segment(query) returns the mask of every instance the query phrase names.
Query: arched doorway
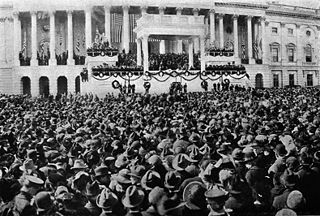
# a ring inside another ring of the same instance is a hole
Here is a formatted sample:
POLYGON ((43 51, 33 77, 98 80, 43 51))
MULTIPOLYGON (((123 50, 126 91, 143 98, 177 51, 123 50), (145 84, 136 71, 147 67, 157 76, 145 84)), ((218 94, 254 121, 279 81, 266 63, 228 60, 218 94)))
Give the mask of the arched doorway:
POLYGON ((26 77, 22 77, 21 80, 21 84, 22 94, 25 95, 31 95, 31 82, 30 78, 25 76, 26 77))
POLYGON ((259 73, 260 74, 256 74, 255 79, 255 87, 258 88, 263 88, 263 75, 259 73))
POLYGON ((59 78, 58 76, 57 82, 58 94, 67 94, 68 90, 67 82, 67 78, 64 76, 60 76, 59 78))
POLYGON ((40 77, 39 82, 39 94, 45 97, 48 97, 49 95, 49 81, 48 77, 42 76, 44 77, 40 77))
POLYGON ((80 76, 77 76, 75 79, 75 90, 76 94, 79 93, 80 93, 80 76))

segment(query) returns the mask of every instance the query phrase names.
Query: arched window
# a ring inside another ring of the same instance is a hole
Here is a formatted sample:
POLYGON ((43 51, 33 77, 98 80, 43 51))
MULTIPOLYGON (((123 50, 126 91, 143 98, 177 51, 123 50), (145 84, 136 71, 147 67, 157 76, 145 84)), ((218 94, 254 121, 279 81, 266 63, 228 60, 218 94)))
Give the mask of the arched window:
POLYGON ((288 61, 289 62, 294 62, 295 60, 295 56, 296 46, 293 44, 291 43, 286 46, 287 47, 288 61))
POLYGON ((280 44, 275 42, 271 44, 270 45, 270 51, 272 55, 272 62, 279 62, 280 45, 280 44))
POLYGON ((312 46, 310 44, 306 44, 308 45, 305 47, 305 56, 306 62, 312 62, 312 46))

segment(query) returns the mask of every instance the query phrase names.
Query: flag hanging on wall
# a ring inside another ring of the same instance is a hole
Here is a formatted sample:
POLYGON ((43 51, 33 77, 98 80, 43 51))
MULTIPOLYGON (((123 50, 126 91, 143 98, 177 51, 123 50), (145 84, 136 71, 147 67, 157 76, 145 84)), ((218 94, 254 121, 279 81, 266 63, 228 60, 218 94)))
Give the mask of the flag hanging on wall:
POLYGON ((122 14, 114 13, 112 13, 111 16, 111 42, 117 43, 121 43, 122 39, 122 29, 123 21, 122 14))
POLYGON ((21 53, 23 58, 26 58, 27 56, 27 33, 25 29, 23 39, 23 43, 21 53))
POLYGON ((136 21, 142 16, 139 14, 129 14, 129 18, 130 34, 130 41, 131 43, 135 43, 136 41, 136 33, 133 31, 136 26, 137 26, 136 21))

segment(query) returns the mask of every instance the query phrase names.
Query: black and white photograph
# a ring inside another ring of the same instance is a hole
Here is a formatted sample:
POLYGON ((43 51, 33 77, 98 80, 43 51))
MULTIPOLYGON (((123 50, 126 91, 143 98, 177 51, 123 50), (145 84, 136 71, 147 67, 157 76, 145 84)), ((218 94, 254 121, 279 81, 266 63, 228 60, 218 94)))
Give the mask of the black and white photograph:
POLYGON ((0 0, 0 216, 312 216, 320 214, 320 0, 0 0))

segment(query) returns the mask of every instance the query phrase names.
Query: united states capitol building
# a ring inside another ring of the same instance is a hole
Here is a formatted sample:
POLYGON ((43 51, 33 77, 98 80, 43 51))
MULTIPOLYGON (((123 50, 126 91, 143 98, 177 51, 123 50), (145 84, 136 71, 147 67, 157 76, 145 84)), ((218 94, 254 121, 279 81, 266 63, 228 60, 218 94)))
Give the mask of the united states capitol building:
POLYGON ((211 89, 214 82, 224 82, 227 78, 230 83, 260 88, 295 86, 310 87, 319 85, 320 79, 319 69, 320 65, 319 57, 320 12, 319 5, 300 5, 277 2, 233 0, 235 1, 189 0, 156 1, 146 0, 89 0, 83 1, 75 0, 55 1, 33 0, 5 0, 0 2, 0 93, 15 94, 30 94, 34 96, 45 94, 89 92, 99 93, 114 92, 112 82, 117 79, 121 85, 135 84, 135 92, 143 92, 146 80, 151 84, 150 92, 166 92, 171 82, 181 82, 188 85, 188 91, 201 91, 201 83, 205 79, 211 89), (118 58, 129 59, 124 68, 120 64, 118 58), (175 65, 176 61, 182 61, 181 65, 175 65), (86 71, 86 79, 80 76, 86 71), (241 74, 237 68, 242 68, 241 74))

